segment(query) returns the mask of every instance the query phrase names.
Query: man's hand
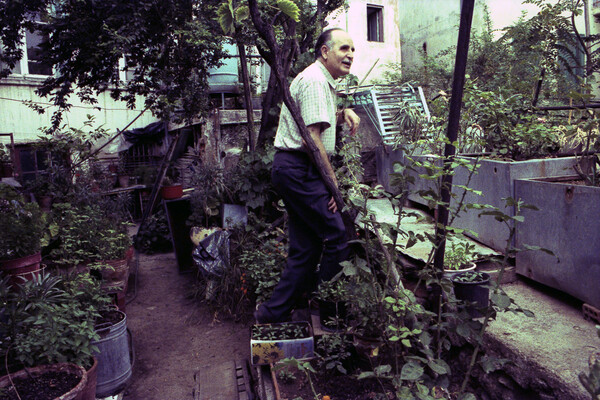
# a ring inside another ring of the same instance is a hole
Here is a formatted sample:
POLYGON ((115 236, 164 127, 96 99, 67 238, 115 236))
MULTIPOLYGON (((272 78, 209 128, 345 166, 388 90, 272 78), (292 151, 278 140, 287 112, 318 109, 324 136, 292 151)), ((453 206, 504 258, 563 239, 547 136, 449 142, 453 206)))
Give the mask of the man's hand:
POLYGON ((331 212, 335 214, 337 212, 338 208, 334 198, 332 197, 329 202, 328 204, 328 208, 331 212))
POLYGON ((348 126, 350 130, 350 134, 353 135, 355 134, 357 130, 360 123, 360 118, 353 110, 349 109, 345 109, 341 112, 343 112, 343 117, 344 121, 348 126))

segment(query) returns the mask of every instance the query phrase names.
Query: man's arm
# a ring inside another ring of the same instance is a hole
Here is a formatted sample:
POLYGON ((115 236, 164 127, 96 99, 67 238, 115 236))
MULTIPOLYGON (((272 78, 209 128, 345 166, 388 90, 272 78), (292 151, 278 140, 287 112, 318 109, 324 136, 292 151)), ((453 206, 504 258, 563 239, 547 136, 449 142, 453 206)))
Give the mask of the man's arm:
MULTIPOLYGON (((324 162, 325 172, 332 180, 338 187, 338 182, 333 169, 330 162, 321 139, 322 127, 320 123, 317 124, 312 124, 307 127, 309 131, 310 135, 317 147, 319 151, 321 158, 324 162)), ((335 201, 332 196, 332 198, 329 203, 329 208, 334 214, 337 210, 337 205, 335 201)))
POLYGON ((360 117, 351 109, 344 108, 338 113, 337 120, 337 124, 339 125, 345 122, 348 126, 350 130, 350 135, 354 135, 356 132, 360 123, 360 117))

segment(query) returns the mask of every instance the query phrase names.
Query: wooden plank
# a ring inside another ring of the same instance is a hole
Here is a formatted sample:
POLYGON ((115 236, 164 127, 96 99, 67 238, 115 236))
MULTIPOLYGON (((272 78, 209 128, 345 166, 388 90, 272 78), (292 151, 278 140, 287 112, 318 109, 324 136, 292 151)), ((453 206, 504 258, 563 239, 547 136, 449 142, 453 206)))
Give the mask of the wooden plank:
POLYGON ((194 378, 195 382, 194 393, 194 400, 232 400, 238 398, 238 391, 236 383, 235 370, 235 364, 232 360, 221 364, 213 365, 208 365, 203 367, 195 373, 194 378))
POLYGON ((249 368, 247 360, 236 360, 235 364, 236 370, 236 382, 238 393, 238 400, 254 400, 255 396, 254 398, 252 387, 252 383, 249 374, 249 368))

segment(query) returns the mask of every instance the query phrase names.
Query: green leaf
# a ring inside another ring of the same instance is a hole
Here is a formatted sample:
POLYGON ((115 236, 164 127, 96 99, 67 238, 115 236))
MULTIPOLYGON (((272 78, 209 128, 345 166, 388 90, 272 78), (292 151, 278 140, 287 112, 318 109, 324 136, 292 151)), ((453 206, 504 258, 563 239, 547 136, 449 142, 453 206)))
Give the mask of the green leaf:
POLYGON ((528 310, 522 310, 523 314, 528 317, 533 318, 535 317, 535 315, 532 311, 528 310))
POLYGON ((297 22, 299 22, 299 19, 300 11, 297 5, 293 2, 289 0, 278 0, 277 3, 277 7, 284 13, 292 19, 297 22))
POLYGON ((357 379, 362 379, 371 378, 375 377, 375 376, 374 372, 370 371, 366 371, 368 372, 363 372, 359 375, 357 379))
POLYGON ((235 11, 235 19, 237 22, 241 22, 249 17, 249 10, 248 6, 239 6, 235 11))
POLYGON ((387 364, 383 365, 376 367, 374 372, 379 376, 387 374, 387 373, 391 372, 391 365, 387 364))
POLYGON ((414 381, 420 379, 424 372, 424 368, 418 364, 413 362, 409 362, 404 365, 401 371, 400 379, 414 381))
POLYGON ((503 310, 508 308, 511 304, 511 300, 510 297, 503 293, 492 293, 490 296, 491 301, 499 308, 503 310))
POLYGON ((465 393, 461 395, 458 400, 477 400, 477 398, 471 393, 465 393))
POLYGON ((231 5, 231 0, 227 1, 229 2, 222 3, 217 11, 218 19, 220 25, 224 33, 231 34, 234 30, 234 20, 231 5))
POLYGON ((465 338, 469 338, 471 332, 467 324, 459 324, 456 326, 456 330, 457 334, 465 338))
POLYGON ((440 359, 436 359, 438 360, 432 360, 428 362, 428 366, 435 372, 441 375, 448 374, 452 371, 451 370, 448 364, 444 361, 440 359))

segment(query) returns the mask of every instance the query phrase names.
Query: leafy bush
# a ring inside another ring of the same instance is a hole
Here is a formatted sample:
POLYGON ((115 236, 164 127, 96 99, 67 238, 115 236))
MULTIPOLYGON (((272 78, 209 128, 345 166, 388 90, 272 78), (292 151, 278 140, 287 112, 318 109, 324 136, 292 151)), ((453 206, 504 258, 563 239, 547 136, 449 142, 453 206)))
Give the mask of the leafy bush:
POLYGON ((267 233, 259 234, 259 241, 258 246, 244 250, 238 259, 241 270, 245 272, 248 278, 249 285, 254 291, 257 303, 261 303, 269 299, 273 291, 279 280, 285 264, 286 254, 283 243, 275 236, 271 233, 267 233))
POLYGON ((18 285, 17 290, 9 289, 7 278, 0 281, 0 299, 4 316, 0 321, 0 331, 3 339, 0 343, 0 352, 15 369, 59 362, 72 362, 87 367, 91 366, 92 351, 96 350, 91 342, 99 338, 94 327, 95 321, 100 315, 100 311, 109 304, 110 298, 105 296, 99 283, 88 274, 75 274, 63 277, 43 273, 22 285, 18 285))
POLYGON ((218 221, 214 218, 219 215, 219 209, 224 200, 227 196, 227 189, 226 180, 222 169, 217 166, 210 166, 202 165, 197 167, 191 180, 191 184, 194 189, 190 196, 190 200, 192 212, 187 222, 189 226, 206 227, 214 226, 218 225, 218 221))
POLYGON ((169 226, 168 225, 166 215, 162 208, 157 212, 149 217, 133 238, 134 247, 139 251, 145 254, 163 253, 172 251, 172 244, 169 226))
POLYGON ((262 208, 273 193, 273 189, 271 183, 271 168, 275 151, 273 147, 252 152, 243 152, 237 165, 228 175, 227 181, 230 183, 228 192, 232 194, 231 198, 231 202, 246 205, 252 209, 262 208))
POLYGON ((12 187, 4 184, 0 184, 0 233, 0 260, 5 260, 23 257, 37 253, 46 242, 46 218, 44 213, 40 209, 37 203, 27 203, 20 194, 15 191, 12 187))
POLYGON ((65 203, 54 204, 52 212, 52 225, 54 232, 55 245, 50 252, 49 257, 55 264, 70 267, 80 264, 108 260, 124 259, 131 244, 131 240, 127 232, 127 223, 107 215, 97 206, 85 206, 77 208, 65 203))

